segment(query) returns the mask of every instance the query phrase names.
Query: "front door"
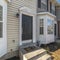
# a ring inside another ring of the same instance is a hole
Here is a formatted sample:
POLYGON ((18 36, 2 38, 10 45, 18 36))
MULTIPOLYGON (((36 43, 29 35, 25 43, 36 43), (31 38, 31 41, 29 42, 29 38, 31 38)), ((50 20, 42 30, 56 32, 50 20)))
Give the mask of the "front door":
POLYGON ((33 38, 33 17, 31 16, 26 15, 22 14, 22 41, 32 40, 33 38))

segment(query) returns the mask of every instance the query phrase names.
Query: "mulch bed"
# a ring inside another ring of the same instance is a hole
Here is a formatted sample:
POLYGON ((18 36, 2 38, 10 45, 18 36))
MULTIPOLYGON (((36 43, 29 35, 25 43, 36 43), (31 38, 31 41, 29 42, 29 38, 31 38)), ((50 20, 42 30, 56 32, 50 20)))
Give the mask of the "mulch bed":
POLYGON ((60 44, 56 43, 52 43, 45 45, 41 45, 41 47, 51 52, 53 52, 59 49, 60 49, 60 44))

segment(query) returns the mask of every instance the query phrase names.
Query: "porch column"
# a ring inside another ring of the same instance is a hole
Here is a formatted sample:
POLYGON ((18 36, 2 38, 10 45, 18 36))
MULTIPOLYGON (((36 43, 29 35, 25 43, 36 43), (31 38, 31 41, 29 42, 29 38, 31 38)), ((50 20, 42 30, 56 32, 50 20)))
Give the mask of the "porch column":
POLYGON ((36 15, 34 15, 33 18, 33 43, 36 43, 36 15))

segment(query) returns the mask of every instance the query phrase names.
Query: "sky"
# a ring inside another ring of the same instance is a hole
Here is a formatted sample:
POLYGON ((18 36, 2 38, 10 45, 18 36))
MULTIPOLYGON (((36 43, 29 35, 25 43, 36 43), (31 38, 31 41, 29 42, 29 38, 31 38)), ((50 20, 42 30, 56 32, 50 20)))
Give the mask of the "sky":
POLYGON ((58 0, 56 1, 60 2, 60 0, 58 0))

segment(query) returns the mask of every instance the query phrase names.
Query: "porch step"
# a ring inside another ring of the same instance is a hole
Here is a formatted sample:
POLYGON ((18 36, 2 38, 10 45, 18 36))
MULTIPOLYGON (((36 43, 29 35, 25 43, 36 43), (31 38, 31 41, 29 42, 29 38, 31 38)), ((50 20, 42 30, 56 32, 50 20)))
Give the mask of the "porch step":
POLYGON ((45 49, 41 48, 38 49, 33 51, 23 54, 23 52, 20 53, 21 60, 52 60, 50 55, 49 55, 45 49))
MULTIPOLYGON (((52 60, 50 55, 48 54, 47 54, 46 50, 42 49, 40 49, 39 53, 35 53, 37 54, 29 59, 26 60, 52 60)), ((33 53, 31 56, 34 55, 33 53)))
POLYGON ((36 57, 40 57, 46 54, 47 54, 46 50, 42 49, 38 49, 38 50, 25 54, 24 54, 27 59, 27 60, 31 60, 36 57))
POLYGON ((51 56, 47 54, 43 55, 42 57, 31 59, 34 60, 51 60, 51 56))

